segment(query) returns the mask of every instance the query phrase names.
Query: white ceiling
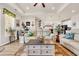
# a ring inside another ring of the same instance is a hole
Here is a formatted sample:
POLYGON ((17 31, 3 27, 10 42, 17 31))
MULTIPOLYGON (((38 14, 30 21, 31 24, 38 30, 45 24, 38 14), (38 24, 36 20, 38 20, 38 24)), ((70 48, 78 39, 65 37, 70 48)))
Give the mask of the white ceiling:
POLYGON ((57 3, 59 4, 55 4, 45 3, 45 5, 47 7, 43 8, 41 4, 42 3, 38 3, 35 8, 33 5, 35 4, 33 3, 28 4, 30 3, 25 4, 27 3, 19 3, 21 4, 16 4, 17 6, 21 8, 24 12, 28 13, 29 12, 43 12, 47 13, 56 12, 63 4, 64 3, 61 4, 57 3), (56 7, 56 9, 52 11, 51 7, 52 9, 52 7, 56 7), (28 7, 31 9, 27 10, 27 8, 28 7))
POLYGON ((11 3, 8 5, 13 6, 14 6, 15 9, 21 13, 26 16, 27 15, 48 15, 55 16, 58 20, 57 16, 58 17, 62 19, 68 18, 74 15, 79 13, 79 3, 45 3, 45 6, 47 7, 43 8, 41 4, 42 3, 38 3, 35 8, 34 5, 33 7, 34 3, 17 3, 11 4, 11 3), (73 11, 75 13, 72 13, 72 9, 73 11), (27 8, 28 8, 28 9, 27 10, 27 8), (52 9, 53 8, 55 9, 52 9))

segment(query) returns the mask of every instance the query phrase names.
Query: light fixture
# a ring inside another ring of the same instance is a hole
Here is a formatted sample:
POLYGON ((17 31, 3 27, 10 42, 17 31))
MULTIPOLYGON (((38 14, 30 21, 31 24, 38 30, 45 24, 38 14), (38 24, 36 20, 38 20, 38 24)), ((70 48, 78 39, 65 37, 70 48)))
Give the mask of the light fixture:
POLYGON ((77 10, 72 10, 72 13, 75 13, 76 11, 77 10))
POLYGON ((28 10, 31 8, 27 7, 25 8, 28 10))
POLYGON ((55 7, 52 7, 52 10, 55 10, 55 7))

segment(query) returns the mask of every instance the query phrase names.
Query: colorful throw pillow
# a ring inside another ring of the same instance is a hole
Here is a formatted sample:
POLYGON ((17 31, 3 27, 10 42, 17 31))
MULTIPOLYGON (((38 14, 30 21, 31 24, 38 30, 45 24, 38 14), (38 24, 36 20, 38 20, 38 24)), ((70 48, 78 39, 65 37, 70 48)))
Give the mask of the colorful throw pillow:
POLYGON ((66 33, 65 38, 68 39, 74 39, 74 33, 66 33))
POLYGON ((33 33, 29 31, 28 34, 28 36, 33 36, 33 33))

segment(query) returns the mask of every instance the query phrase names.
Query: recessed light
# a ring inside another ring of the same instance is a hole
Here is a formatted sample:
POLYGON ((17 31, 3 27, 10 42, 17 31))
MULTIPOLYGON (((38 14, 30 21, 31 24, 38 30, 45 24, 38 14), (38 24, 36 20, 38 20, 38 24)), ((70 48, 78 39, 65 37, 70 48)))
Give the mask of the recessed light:
POLYGON ((31 8, 27 7, 25 8, 28 10, 31 8))
POLYGON ((52 10, 55 10, 55 7, 52 7, 52 10))
POLYGON ((77 10, 72 10, 72 13, 75 13, 76 11, 77 10))

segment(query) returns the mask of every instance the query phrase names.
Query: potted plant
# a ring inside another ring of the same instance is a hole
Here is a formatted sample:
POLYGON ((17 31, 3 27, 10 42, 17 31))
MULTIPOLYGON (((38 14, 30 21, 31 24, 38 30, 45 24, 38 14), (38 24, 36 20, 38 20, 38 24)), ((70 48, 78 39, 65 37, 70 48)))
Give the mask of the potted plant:
POLYGON ((61 26, 60 25, 56 26, 56 29, 55 29, 57 33, 56 38, 56 42, 60 42, 59 37, 61 30, 61 26))
POLYGON ((55 29, 58 35, 60 34, 61 30, 61 26, 59 25, 55 27, 57 28, 55 29))

